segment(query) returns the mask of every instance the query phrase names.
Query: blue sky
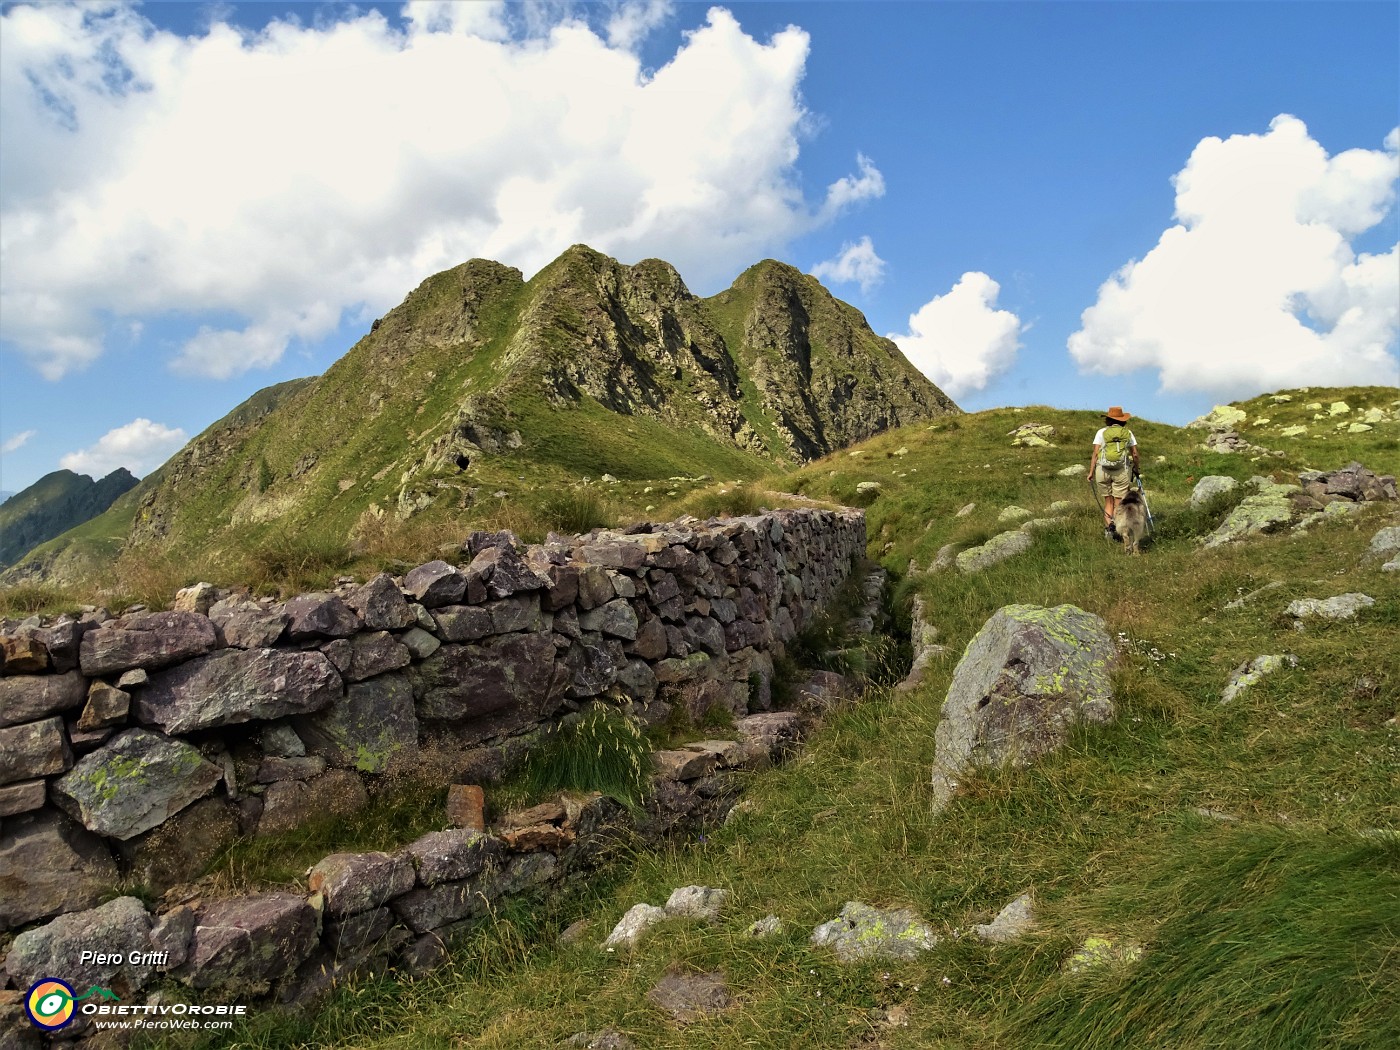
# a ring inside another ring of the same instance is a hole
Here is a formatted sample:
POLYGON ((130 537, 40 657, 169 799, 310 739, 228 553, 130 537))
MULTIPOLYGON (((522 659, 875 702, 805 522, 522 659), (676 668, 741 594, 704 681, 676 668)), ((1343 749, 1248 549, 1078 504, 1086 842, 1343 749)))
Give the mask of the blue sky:
POLYGON ((608 4, 109 4, 0 6, 0 488, 16 491, 61 465, 98 475, 123 464, 142 475, 259 387, 324 369, 429 273, 481 254, 533 272, 578 239, 623 259, 668 258, 697 294, 714 294, 753 261, 774 256, 818 275, 968 409, 1033 403, 1099 408, 1121 403, 1135 414, 1181 424, 1221 401, 1291 385, 1400 381, 1396 193, 1400 6, 1393 3, 753 3, 713 5, 640 0, 608 4))

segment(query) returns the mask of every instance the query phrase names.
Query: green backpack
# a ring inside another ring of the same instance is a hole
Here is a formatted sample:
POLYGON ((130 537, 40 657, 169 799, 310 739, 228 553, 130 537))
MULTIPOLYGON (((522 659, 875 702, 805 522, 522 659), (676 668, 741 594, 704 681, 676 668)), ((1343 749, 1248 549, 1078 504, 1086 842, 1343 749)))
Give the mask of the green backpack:
POLYGON ((1108 467, 1114 467, 1122 465, 1127 455, 1131 433, 1125 425, 1115 424, 1105 428, 1103 434, 1103 444, 1099 462, 1108 467))

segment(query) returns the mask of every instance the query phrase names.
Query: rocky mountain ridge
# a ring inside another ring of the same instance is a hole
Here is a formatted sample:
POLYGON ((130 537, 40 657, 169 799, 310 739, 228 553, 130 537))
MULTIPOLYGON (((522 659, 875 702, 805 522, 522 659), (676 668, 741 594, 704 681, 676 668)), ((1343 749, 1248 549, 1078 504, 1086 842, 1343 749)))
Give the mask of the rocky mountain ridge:
POLYGON ((0 569, 11 564, 32 548, 105 511, 119 497, 137 485, 137 478, 124 468, 119 468, 99 480, 66 469, 52 472, 7 500, 0 508, 0 569))
MULTIPOLYGON (((748 269, 728 291, 705 300, 691 294, 674 268, 659 259, 628 266, 579 244, 527 281, 518 270, 487 260, 472 260, 426 279, 321 376, 264 390, 192 441, 97 528, 123 533, 128 550, 156 545, 183 552, 239 545, 270 534, 317 528, 346 538, 375 521, 426 515, 469 517, 486 495, 525 502, 604 474, 630 480, 696 474, 749 479, 778 465, 804 461, 893 427, 960 410, 851 307, 835 299, 816 279, 771 259, 748 269)), ((52 548, 27 558, 21 572, 31 578, 63 578, 63 557, 52 548)))

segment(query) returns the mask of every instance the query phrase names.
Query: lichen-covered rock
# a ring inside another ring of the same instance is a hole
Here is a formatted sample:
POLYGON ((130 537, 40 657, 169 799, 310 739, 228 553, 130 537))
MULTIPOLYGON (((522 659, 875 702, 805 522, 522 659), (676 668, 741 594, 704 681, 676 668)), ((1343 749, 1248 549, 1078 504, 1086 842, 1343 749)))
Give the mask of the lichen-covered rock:
POLYGON ((1027 520, 1033 517, 1032 512, 1024 508, 1012 505, 1005 508, 999 512, 997 519, 998 523, 1004 524, 1009 523, 1019 523, 1027 520))
POLYGON ((1202 506, 1210 501, 1218 495, 1232 491, 1238 487, 1238 482, 1233 477, 1212 475, 1208 475, 1199 479, 1192 491, 1188 504, 1193 508, 1202 506))
POLYGON ((1400 553, 1400 526, 1391 526, 1380 530, 1373 536, 1368 547, 1367 556, 1373 559, 1388 560, 1400 553))
POLYGON ((1100 723, 1113 719, 1115 712, 1109 675, 1116 652, 1100 618, 1068 604, 1053 608, 1013 604, 996 611, 970 643, 955 670, 937 730, 933 790, 936 808, 942 808, 955 792, 959 778, 967 768, 1024 765, 1060 746, 1073 726, 1081 722, 1100 723))
POLYGON ((412 861, 416 869, 418 883, 425 887, 470 878, 501 859, 505 850, 504 843, 499 839, 468 828, 454 828, 426 834, 404 848, 404 852, 412 861))
POLYGON ((838 918, 818 926, 812 934, 811 943, 815 946, 831 946, 841 961, 852 962, 873 958, 912 960, 935 946, 940 938, 909 909, 880 910, 857 901, 849 901, 844 905, 838 918))
POLYGON ((1246 421, 1248 415, 1247 411, 1228 405, 1217 405, 1207 414, 1192 421, 1185 425, 1189 428, 1233 427, 1246 421))
POLYGON ((6 819, 0 829, 0 929, 10 929, 35 920, 95 906, 120 878, 113 857, 102 841, 65 816, 49 809, 6 819))
POLYGON ((1084 941, 1082 945, 1066 962, 1064 967, 1067 972, 1076 974, 1116 965, 1132 963, 1141 959, 1143 952, 1141 946, 1130 942, 1117 941, 1111 938, 1096 936, 1091 936, 1084 941))
POLYGON ((375 908, 413 888, 415 881, 414 867, 404 854, 391 855, 380 851, 357 854, 338 853, 328 856, 312 868, 308 877, 308 887, 312 893, 320 893, 324 900, 326 915, 343 916, 375 908))
POLYGON ((1293 522, 1298 514, 1294 496, 1303 492, 1299 486, 1276 483, 1260 476, 1251 480, 1254 491, 1229 513, 1223 523, 1209 536, 1202 541, 1202 547, 1209 549, 1262 533, 1272 532, 1293 522))
POLYGON ((732 896, 730 890, 694 885, 676 889, 671 894, 664 908, 668 916, 711 921, 717 919, 719 915, 732 896))
POLYGON ((137 717, 143 722, 157 724, 168 733, 184 733, 256 720, 267 720, 316 711, 342 696, 342 679, 323 653, 262 649, 248 650, 228 650, 197 659, 155 675, 137 697, 137 717))
POLYGON ((973 934, 979 938, 994 943, 1006 943, 1020 938, 1034 926, 1034 919, 1031 893, 1024 893, 1003 908, 990 924, 975 924, 972 928, 973 934))
POLYGON ((319 938, 320 926, 317 914, 301 897, 284 893, 271 893, 212 902, 200 907, 183 976, 195 988, 257 993, 265 991, 271 981, 291 973, 311 953, 319 938))
POLYGON ((72 765, 72 753, 62 719, 56 716, 39 721, 0 729, 0 786, 61 773, 72 765))
POLYGON ((80 665, 84 674, 94 676, 116 673, 133 668, 152 669, 162 667, 206 653, 219 646, 218 634, 209 618, 201 614, 185 612, 134 613, 83 635, 80 650, 80 665))
POLYGON ((991 566, 1030 549, 1035 542, 1031 533, 1017 529, 1000 533, 981 545, 960 552, 956 555, 955 563, 959 571, 968 574, 979 572, 991 566))
POLYGON ((60 916, 45 925, 22 932, 15 939, 5 960, 5 970, 25 987, 45 976, 59 975, 80 993, 97 984, 128 996, 144 987, 154 969, 148 937, 153 920, 141 902, 132 896, 122 896, 96 908, 60 916))
POLYGON ((223 778, 222 768, 204 759, 191 745, 141 729, 130 729, 114 737, 109 743, 81 759, 73 769, 53 783, 54 800, 89 829, 124 841, 155 827, 209 792, 223 778))
POLYGON ((297 732, 311 752, 324 757, 333 765, 368 772, 382 772, 394 764, 412 763, 418 752, 418 722, 415 714, 413 691, 407 679, 402 674, 384 674, 366 681, 353 683, 347 689, 345 697, 315 713, 295 720, 297 732))
POLYGON ((1300 619, 1319 619, 1329 621, 1336 621, 1352 619, 1362 610, 1375 604, 1375 600, 1368 595, 1353 592, 1324 599, 1299 599, 1290 603, 1285 610, 1285 614, 1300 619))
POLYGON ((350 658, 348 667, 341 675, 347 683, 359 682, 405 667, 411 662, 412 656, 407 647, 386 631, 356 634, 350 641, 350 658))
POLYGON ((1267 675, 1285 666, 1297 666, 1297 658, 1289 653, 1279 655, 1263 655, 1241 664, 1232 674, 1230 679, 1220 698, 1221 703, 1229 703, 1238 697, 1241 693, 1255 684, 1267 675))
POLYGON ((668 917, 665 909, 644 903, 639 903, 629 909, 603 942, 603 949, 622 947, 633 947, 640 939, 645 930, 668 917))
POLYGON ((88 680, 79 672, 74 670, 63 674, 39 675, 12 675, 0 679, 0 728, 32 722, 81 706, 87 696, 88 680))

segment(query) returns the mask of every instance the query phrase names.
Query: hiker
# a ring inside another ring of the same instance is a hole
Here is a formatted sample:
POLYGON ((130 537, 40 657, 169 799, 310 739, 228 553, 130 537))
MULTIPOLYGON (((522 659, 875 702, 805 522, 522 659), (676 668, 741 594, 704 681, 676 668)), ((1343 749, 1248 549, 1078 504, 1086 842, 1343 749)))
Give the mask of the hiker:
POLYGON ((1127 495, 1132 481, 1140 472, 1140 460, 1136 439, 1126 425, 1131 416, 1120 406, 1113 406, 1105 413, 1104 426, 1096 434, 1093 441, 1093 450, 1089 469, 1091 482, 1102 496, 1104 516, 1104 532, 1106 539, 1119 539, 1114 524, 1114 512, 1118 501, 1127 495))

